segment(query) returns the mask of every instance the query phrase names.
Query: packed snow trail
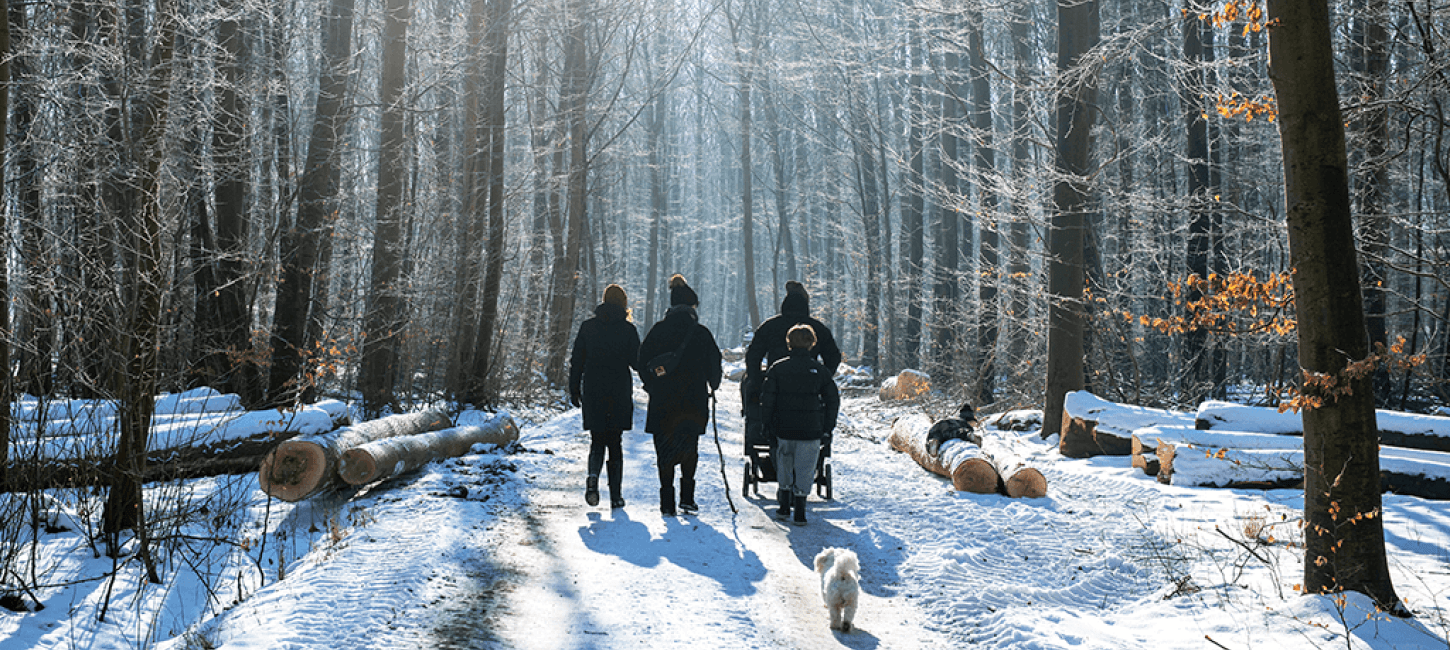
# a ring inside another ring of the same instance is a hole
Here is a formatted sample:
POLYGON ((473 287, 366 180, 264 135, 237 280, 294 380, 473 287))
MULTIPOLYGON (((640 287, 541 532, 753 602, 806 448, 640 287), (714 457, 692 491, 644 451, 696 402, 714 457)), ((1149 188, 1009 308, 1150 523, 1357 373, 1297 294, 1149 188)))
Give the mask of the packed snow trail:
MULTIPOLYGON (((863 515, 845 499, 824 503, 813 496, 808 527, 787 526, 773 520, 774 498, 745 498, 741 493, 743 446, 737 384, 727 382, 718 394, 717 421, 734 503, 740 511, 732 514, 724 489, 713 429, 701 439, 697 486, 698 516, 661 516, 652 440, 643 430, 645 396, 638 392, 635 430, 624 435, 626 508, 608 509, 607 490, 600 506, 590 508, 582 500, 588 435, 578 432, 578 410, 562 416, 574 423, 547 429, 565 433, 563 439, 533 439, 527 426, 522 433, 528 445, 549 447, 560 461, 556 472, 541 472, 527 483, 528 509, 516 530, 495 537, 491 553, 520 574, 508 590, 487 604, 494 610, 489 625, 499 647, 527 649, 594 648, 938 648, 943 641, 928 631, 922 613, 902 598, 888 595, 882 585, 895 579, 894 567, 869 564, 879 553, 863 550, 863 598, 853 633, 831 632, 813 568, 813 557, 823 546, 860 546, 847 520, 863 515)), ((463 635, 447 635, 446 643, 470 647, 463 635)), ((853 489, 837 482, 838 496, 853 489)), ((449 628, 460 633, 467 626, 454 624, 449 628)), ((472 647, 497 647, 486 641, 472 647)))

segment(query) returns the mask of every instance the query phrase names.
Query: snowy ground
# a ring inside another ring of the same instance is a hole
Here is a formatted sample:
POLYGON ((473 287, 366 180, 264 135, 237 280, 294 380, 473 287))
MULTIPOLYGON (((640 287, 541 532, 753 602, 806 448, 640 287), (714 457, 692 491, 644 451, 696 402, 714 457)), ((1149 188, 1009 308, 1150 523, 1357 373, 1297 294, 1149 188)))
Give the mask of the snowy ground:
POLYGON ((652 446, 642 430, 645 396, 639 392, 636 431, 625 434, 627 508, 588 507, 581 496, 588 437, 579 431, 578 409, 556 414, 518 414, 522 444, 511 450, 485 450, 362 490, 293 504, 270 501, 257 490, 255 476, 188 482, 184 489, 240 505, 235 545, 165 561, 166 585, 137 586, 138 572, 127 569, 115 584, 93 580, 111 569, 110 558, 96 558, 74 531, 44 535, 37 558, 50 576, 40 612, 0 614, 2 648, 589 648, 932 648, 973 646, 1016 649, 1313 648, 1450 648, 1450 511, 1443 503, 1386 494, 1387 543, 1399 593, 1418 616, 1405 622, 1369 612, 1362 598, 1298 597, 1303 550, 1294 546, 1302 495, 1292 490, 1254 491, 1164 486, 1128 467, 1125 458, 1065 459, 1030 431, 1016 442, 1049 479, 1049 495, 1033 501, 960 493, 886 444, 891 420, 915 407, 884 407, 873 394, 847 398, 833 453, 835 500, 811 499, 811 523, 802 529, 773 522, 773 483, 764 498, 742 496, 742 442, 737 385, 728 381, 719 394, 718 421, 729 501, 712 432, 701 441, 699 516, 663 517, 658 512, 652 446), (864 596, 854 633, 830 631, 810 561, 825 546, 852 547, 861 557, 864 596), (96 622, 108 589, 112 596, 105 622, 96 622))

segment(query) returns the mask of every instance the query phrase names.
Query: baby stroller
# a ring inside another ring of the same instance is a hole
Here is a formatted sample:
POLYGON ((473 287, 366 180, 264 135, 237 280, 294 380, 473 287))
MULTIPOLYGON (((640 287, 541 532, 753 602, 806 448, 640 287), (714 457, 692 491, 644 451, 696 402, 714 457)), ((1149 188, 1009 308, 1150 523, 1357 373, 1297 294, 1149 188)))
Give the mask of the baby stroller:
MULTIPOLYGON (((749 498, 753 488, 755 497, 760 497, 759 483, 777 481, 773 455, 775 439, 767 432, 759 401, 760 389, 747 381, 742 384, 742 400, 744 405, 745 431, 744 451, 746 456, 744 466, 743 496, 749 498)), ((821 451, 817 458, 813 484, 818 497, 828 500, 833 498, 831 458, 831 437, 827 436, 822 442, 821 451)))

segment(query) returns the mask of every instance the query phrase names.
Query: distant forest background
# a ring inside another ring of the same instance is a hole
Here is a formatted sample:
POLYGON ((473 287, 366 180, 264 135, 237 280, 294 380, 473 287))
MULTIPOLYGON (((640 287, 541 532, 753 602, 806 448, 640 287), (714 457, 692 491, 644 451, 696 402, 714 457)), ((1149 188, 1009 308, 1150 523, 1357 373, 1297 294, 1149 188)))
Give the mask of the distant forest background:
MULTIPOLYGON (((139 408, 155 392, 205 385, 241 395, 248 406, 286 405, 321 394, 358 395, 371 414, 442 399, 482 406, 557 399, 572 335, 610 282, 626 287, 642 334, 667 308, 666 277, 682 272, 702 297, 700 316, 727 348, 776 311, 787 279, 807 285, 814 313, 833 328, 849 363, 885 376, 909 367, 927 371, 946 394, 996 408, 1041 406, 1052 295, 1081 311, 1084 386, 1114 401, 1174 407, 1222 396, 1270 404, 1301 380, 1285 228, 1283 171, 1261 6, 1097 0, 1061 12, 1053 2, 833 0, 121 0, 8 1, 4 174, 6 349, 15 391, 50 398, 118 398, 139 408), (1053 263, 1076 269, 1081 297, 1047 287, 1053 263), (1050 237, 1067 187, 1081 223, 1050 237), (1064 96, 1087 107, 1071 125, 1058 120, 1064 96)), ((1379 405, 1415 410, 1450 400, 1450 151, 1445 103, 1450 103, 1450 5, 1416 1, 1353 0, 1331 4, 1367 330, 1392 360, 1375 373, 1379 405)))

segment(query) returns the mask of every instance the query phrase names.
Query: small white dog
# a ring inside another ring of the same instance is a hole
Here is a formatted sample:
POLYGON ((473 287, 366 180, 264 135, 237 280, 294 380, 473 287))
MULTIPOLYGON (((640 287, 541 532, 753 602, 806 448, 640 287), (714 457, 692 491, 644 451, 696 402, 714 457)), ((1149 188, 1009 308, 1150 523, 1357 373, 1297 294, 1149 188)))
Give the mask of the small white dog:
POLYGON ((856 553, 847 549, 829 547, 822 550, 814 559, 815 571, 821 576, 822 594, 824 602, 829 611, 831 629, 850 633, 860 594, 859 577, 859 561, 856 553))

